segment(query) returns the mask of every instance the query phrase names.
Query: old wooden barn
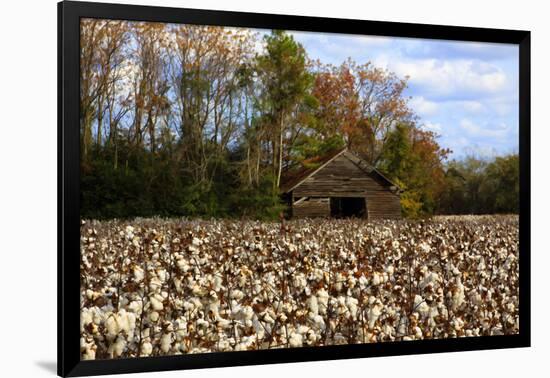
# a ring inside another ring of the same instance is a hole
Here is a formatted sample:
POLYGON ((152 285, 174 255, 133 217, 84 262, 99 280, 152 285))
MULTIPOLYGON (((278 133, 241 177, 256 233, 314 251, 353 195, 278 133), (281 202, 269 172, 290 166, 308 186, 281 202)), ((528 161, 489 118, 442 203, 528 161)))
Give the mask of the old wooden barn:
POLYGON ((322 158, 317 163, 316 167, 287 173, 283 178, 281 189, 284 197, 288 202, 293 217, 359 217, 369 219, 401 219, 400 196, 400 189, 393 183, 365 161, 346 149, 343 149, 322 158))

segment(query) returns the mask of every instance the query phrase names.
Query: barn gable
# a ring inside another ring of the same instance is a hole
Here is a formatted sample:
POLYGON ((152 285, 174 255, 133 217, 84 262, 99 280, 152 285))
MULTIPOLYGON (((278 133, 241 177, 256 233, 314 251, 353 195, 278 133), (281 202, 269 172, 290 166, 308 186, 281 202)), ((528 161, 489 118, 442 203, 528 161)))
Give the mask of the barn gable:
POLYGON ((345 149, 343 149, 322 160, 317 168, 304 171, 286 181, 282 186, 282 191, 288 194, 294 217, 345 216, 352 215, 371 219, 382 218, 401 218, 401 211, 399 197, 399 188, 370 165, 345 149))

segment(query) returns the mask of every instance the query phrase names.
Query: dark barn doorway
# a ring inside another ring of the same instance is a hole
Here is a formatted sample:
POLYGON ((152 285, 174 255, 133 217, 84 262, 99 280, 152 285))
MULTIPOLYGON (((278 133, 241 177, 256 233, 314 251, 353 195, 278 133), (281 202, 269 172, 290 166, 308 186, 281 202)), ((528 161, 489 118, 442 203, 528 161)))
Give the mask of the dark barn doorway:
POLYGON ((363 197, 331 197, 330 199, 331 217, 340 218, 354 217, 361 218, 366 218, 366 199, 363 197))

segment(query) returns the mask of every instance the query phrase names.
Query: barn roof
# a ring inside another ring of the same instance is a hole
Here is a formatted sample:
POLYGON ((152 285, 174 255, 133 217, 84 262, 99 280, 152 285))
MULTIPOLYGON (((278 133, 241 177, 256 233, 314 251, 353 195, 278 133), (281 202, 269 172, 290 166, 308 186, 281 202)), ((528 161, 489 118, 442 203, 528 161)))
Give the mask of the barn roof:
POLYGON ((317 172, 322 169, 332 161, 343 154, 357 166, 368 174, 374 173, 376 175, 390 186, 394 186, 399 191, 401 190, 398 186, 387 178, 379 171, 364 160, 347 150, 347 148, 342 148, 326 155, 325 156, 312 158, 307 160, 307 163, 314 164, 319 164, 315 167, 309 168, 304 167, 301 169, 294 171, 286 171, 283 176, 280 187, 282 193, 290 192, 308 178, 312 176, 317 172))

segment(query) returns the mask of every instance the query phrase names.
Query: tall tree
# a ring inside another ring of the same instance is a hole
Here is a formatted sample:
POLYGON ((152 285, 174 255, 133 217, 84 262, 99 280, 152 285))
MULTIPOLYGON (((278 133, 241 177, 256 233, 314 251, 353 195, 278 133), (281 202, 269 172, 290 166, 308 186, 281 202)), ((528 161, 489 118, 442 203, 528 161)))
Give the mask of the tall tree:
POLYGON ((313 76, 308 70, 306 52, 302 45, 295 41, 293 37, 283 31, 275 30, 269 35, 265 36, 266 52, 256 58, 256 67, 262 88, 261 107, 265 114, 264 121, 270 125, 271 145, 271 161, 275 187, 279 187, 283 163, 284 141, 289 119, 294 111, 308 98, 313 82, 313 76))
POLYGON ((441 195, 445 186, 445 177, 444 164, 450 151, 440 147, 437 141, 437 135, 432 132, 423 130, 414 124, 404 124, 400 123, 389 131, 383 150, 378 161, 377 167, 400 186, 403 191, 401 197, 402 213, 408 217, 414 217, 433 214, 438 208, 441 195))
POLYGON ((375 67, 372 63, 358 64, 349 58, 339 67, 318 63, 315 84, 314 93, 320 103, 316 114, 318 120, 317 131, 325 137, 338 133, 344 137, 347 147, 362 156, 372 164, 376 165, 381 156, 386 141, 394 127, 400 123, 413 123, 415 115, 406 103, 408 99, 404 96, 407 80, 399 78, 392 72, 375 67))
POLYGON ((240 125, 244 122, 245 114, 242 87, 238 85, 240 67, 252 58, 252 35, 243 31, 207 26, 179 25, 172 28, 174 39, 174 48, 171 56, 170 77, 174 89, 175 109, 177 116, 177 124, 176 129, 180 135, 183 154, 189 165, 190 172, 196 183, 202 185, 203 189, 208 189, 216 172, 217 163, 226 152, 229 144, 235 137, 240 125))
POLYGON ((138 148, 142 146, 146 135, 147 137, 150 151, 154 152, 156 148, 156 133, 157 123, 164 112, 169 110, 170 102, 167 95, 169 86, 165 70, 166 62, 166 49, 169 42, 165 24, 140 22, 133 24, 133 30, 135 47, 132 54, 132 60, 135 67, 135 72, 133 85, 134 107, 132 114, 133 118, 131 125, 132 133, 132 142, 138 148))

